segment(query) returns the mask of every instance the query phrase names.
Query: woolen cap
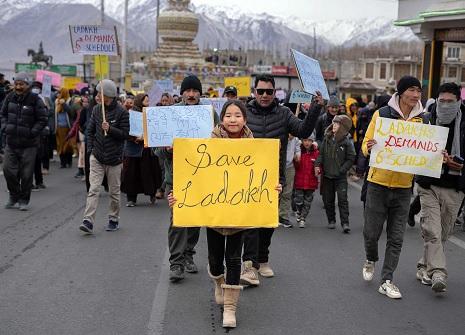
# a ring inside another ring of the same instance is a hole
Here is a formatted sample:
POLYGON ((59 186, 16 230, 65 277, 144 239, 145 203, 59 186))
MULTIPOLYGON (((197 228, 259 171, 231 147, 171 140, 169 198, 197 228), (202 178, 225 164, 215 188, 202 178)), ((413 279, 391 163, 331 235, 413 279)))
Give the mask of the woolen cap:
POLYGON ((111 80, 107 79, 104 79, 97 85, 96 90, 99 92, 101 92, 101 87, 103 87, 103 95, 109 97, 113 98, 117 96, 117 88, 115 83, 111 80))
POLYGON ((346 132, 349 132, 351 129, 353 125, 352 120, 347 115, 343 114, 339 115, 337 115, 333 118, 333 122, 335 122, 340 123, 346 132))
POLYGON ((14 81, 20 81, 24 82, 28 85, 30 85, 31 81, 31 80, 26 72, 20 72, 15 76, 14 81))
POLYGON ((182 82, 180 92, 181 96, 183 93, 183 92, 189 89, 194 89, 196 90, 200 93, 202 93, 202 85, 200 81, 197 76, 193 75, 191 75, 186 77, 185 77, 183 81, 182 82))
POLYGON ((420 81, 416 78, 408 75, 403 77, 398 81, 397 88, 398 95, 402 95, 405 91, 411 87, 417 87, 421 89, 421 85, 420 81))

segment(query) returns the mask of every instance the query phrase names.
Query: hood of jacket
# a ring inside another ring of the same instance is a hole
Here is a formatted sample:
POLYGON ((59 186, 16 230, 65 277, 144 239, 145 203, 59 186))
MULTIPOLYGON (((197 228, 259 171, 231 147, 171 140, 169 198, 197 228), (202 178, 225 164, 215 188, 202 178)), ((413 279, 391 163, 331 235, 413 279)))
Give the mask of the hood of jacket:
MULTIPOLYGON (((222 124, 216 125, 212 132, 212 138, 230 138, 228 133, 222 124)), ((253 138, 253 136, 252 131, 246 126, 248 125, 244 125, 244 126, 241 133, 241 138, 253 138)))
POLYGON ((406 120, 401 110, 399 102, 400 97, 399 96, 397 92, 391 97, 391 98, 388 103, 388 107, 389 106, 393 109, 400 115, 402 119, 407 121, 423 113, 423 107, 421 103, 421 101, 420 100, 412 110, 406 120))

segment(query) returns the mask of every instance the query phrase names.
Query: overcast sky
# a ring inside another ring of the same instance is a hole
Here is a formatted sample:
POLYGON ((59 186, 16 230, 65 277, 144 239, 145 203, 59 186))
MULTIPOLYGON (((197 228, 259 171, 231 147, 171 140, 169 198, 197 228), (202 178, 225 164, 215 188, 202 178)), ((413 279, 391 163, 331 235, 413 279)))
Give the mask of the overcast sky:
POLYGON ((393 19, 397 18, 398 0, 255 0, 190 0, 196 5, 206 4, 213 5, 218 4, 230 6, 237 6, 248 11, 256 13, 264 12, 278 16, 292 16, 307 17, 313 21, 320 21, 326 18, 331 19, 359 19, 369 17, 387 17, 393 19))

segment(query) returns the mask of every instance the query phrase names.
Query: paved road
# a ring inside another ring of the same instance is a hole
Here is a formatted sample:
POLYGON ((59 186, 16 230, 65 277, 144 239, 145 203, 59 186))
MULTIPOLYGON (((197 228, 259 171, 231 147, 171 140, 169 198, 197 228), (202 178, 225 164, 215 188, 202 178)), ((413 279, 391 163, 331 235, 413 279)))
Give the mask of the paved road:
MULTIPOLYGON (((214 305, 212 286, 206 274, 206 245, 203 231, 196 258, 201 272, 187 277, 181 284, 168 284, 166 263, 168 212, 165 200, 151 207, 147 198, 141 198, 141 206, 123 209, 121 215, 121 230, 115 233, 104 232, 105 210, 109 196, 102 194, 95 236, 81 236, 78 231, 85 199, 84 184, 72 178, 74 170, 61 170, 53 166, 52 174, 45 179, 49 189, 33 193, 30 212, 23 212, 0 209, 0 335, 28 334, 41 335, 91 335, 162 335, 223 333, 220 308, 214 305)), ((350 187, 352 234, 343 236, 340 229, 332 231, 326 229, 321 199, 315 196, 308 229, 280 229, 276 231, 271 251, 271 261, 277 277, 262 280, 259 288, 244 289, 238 311, 238 328, 230 332, 236 334, 428 334, 463 334, 465 327, 463 309, 465 305, 465 249, 450 242, 446 247, 450 275, 448 291, 445 295, 434 295, 429 288, 421 285, 415 280, 415 264, 421 252, 422 244, 418 227, 407 229, 404 246, 395 280, 405 298, 394 302, 378 293, 379 267, 374 282, 366 283, 361 280, 361 268, 364 257, 362 238, 362 214, 357 188, 350 187)), ((5 182, 1 176, 0 187, 0 202, 5 203, 7 196, 5 182)), ((465 239, 465 234, 457 231, 458 244, 465 239)))

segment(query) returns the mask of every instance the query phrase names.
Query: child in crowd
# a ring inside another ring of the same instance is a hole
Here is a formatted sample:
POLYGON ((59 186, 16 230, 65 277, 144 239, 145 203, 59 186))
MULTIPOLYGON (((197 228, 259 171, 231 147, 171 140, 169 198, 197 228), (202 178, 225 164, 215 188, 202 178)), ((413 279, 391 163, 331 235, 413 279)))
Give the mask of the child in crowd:
POLYGON ((354 142, 347 136, 352 127, 352 120, 346 115, 338 115, 334 117, 333 122, 326 130, 324 139, 320 149, 320 154, 316 161, 315 174, 318 176, 323 168, 323 199, 328 221, 328 229, 335 229, 336 224, 335 203, 335 194, 337 193, 341 224, 344 233, 350 233, 349 222, 349 210, 347 194, 348 183, 347 180, 347 173, 354 163, 355 155, 354 142))
MULTIPOLYGON (((223 327, 228 328, 232 328, 236 327, 236 309, 239 297, 239 293, 242 288, 240 285, 242 243, 243 228, 207 228, 208 258, 208 272, 214 283, 215 287, 215 297, 216 303, 224 305, 223 314, 223 327), (224 272, 224 259, 226 262, 226 276, 224 272)), ((212 138, 236 139, 245 138, 253 138, 252 132, 246 125, 246 107, 240 100, 229 100, 223 107, 220 116, 221 124, 215 127, 212 133, 212 138)), ((171 192, 168 196, 169 207, 173 207, 177 200, 171 192)), ((282 186, 278 185, 275 190, 281 192, 282 186)))
POLYGON ((318 179, 315 174, 315 169, 314 164, 319 154, 319 151, 315 142, 315 137, 313 134, 308 138, 301 140, 301 153, 300 160, 295 162, 296 168, 295 178, 294 182, 295 196, 294 198, 297 209, 297 222, 300 228, 305 228, 306 219, 309 213, 313 199, 313 193, 318 187, 318 179))

